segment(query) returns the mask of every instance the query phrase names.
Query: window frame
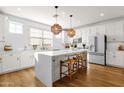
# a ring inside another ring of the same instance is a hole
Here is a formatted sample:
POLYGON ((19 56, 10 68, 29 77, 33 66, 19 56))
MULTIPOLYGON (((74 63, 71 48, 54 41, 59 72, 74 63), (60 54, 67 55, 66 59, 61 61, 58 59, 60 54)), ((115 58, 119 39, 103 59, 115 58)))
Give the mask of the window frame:
POLYGON ((19 35, 23 34, 24 30, 24 26, 23 23, 15 21, 9 20, 8 23, 8 27, 9 33, 15 34, 19 34, 19 35), (21 32, 18 32, 17 27, 18 26, 22 27, 21 28, 21 31, 20 29, 21 32), (14 31, 11 31, 11 27, 12 23, 15 27, 14 26, 14 31))
POLYGON ((41 39, 41 44, 40 44, 37 46, 46 47, 44 46, 48 44, 43 42, 45 41, 43 40, 50 40, 51 41, 50 46, 51 47, 52 45, 53 35, 54 34, 50 34, 52 35, 49 39, 49 37, 44 37, 44 32, 47 32, 52 33, 47 30, 43 30, 38 28, 32 27, 30 27, 30 44, 33 45, 31 42, 31 39, 34 38, 41 39), (39 34, 43 34, 41 36, 43 37, 35 37, 31 36, 31 29, 41 30, 40 31, 42 32, 39 34))

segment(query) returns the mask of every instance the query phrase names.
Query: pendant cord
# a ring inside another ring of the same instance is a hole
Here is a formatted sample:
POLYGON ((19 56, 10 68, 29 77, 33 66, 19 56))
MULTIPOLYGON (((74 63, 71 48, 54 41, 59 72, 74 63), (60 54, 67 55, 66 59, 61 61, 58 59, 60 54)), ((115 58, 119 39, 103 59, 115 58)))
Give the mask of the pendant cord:
POLYGON ((55 14, 56 20, 56 25, 57 23, 57 19, 58 15, 57 12, 58 6, 55 6, 56 10, 56 16, 55 14))
POLYGON ((72 29, 72 15, 70 15, 70 26, 72 29))

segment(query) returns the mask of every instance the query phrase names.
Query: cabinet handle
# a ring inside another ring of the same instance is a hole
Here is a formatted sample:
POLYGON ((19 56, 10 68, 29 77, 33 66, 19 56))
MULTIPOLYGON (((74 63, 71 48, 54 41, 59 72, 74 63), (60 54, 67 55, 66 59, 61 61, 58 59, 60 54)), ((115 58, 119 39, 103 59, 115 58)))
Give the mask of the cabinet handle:
POLYGON ((115 58, 117 56, 112 56, 115 58))
POLYGON ((19 58, 16 59, 19 60, 19 58))
POLYGON ((55 60, 51 60, 54 62, 55 62, 55 60))
POLYGON ((13 54, 10 54, 10 56, 13 56, 13 54))

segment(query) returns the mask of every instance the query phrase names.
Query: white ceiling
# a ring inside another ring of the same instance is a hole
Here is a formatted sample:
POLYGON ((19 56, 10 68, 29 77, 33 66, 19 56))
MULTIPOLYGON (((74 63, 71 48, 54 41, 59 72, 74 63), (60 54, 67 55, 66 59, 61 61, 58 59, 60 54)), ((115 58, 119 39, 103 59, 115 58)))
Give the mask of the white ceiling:
MULTIPOLYGON (((66 28, 70 27, 69 22, 69 15, 72 14, 73 16, 73 26, 76 27, 82 25, 90 24, 96 22, 109 19, 112 18, 124 16, 124 7, 122 6, 60 6, 58 10, 58 14, 60 15, 58 19, 58 23, 61 25, 65 28, 66 28), (100 13, 104 13, 104 16, 100 16, 100 13), (65 14, 62 13, 64 12, 65 14)), ((54 24, 55 20, 56 19, 52 16, 55 14, 55 10, 53 6, 17 6, 19 7, 15 6, 0 6, 0 10, 3 12, 13 15, 29 19, 43 23, 50 25, 54 24)))

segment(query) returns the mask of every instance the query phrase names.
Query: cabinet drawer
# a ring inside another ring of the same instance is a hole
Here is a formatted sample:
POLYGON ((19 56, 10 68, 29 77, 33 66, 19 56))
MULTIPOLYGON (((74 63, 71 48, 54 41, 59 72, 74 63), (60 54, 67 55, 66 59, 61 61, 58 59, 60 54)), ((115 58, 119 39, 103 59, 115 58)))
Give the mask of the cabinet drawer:
POLYGON ((20 65, 19 57, 15 55, 10 56, 12 55, 4 57, 3 56, 2 63, 2 71, 4 72, 13 70, 18 69, 19 69, 20 65))
POLYGON ((20 58, 21 62, 20 61, 21 64, 21 68, 29 67, 34 65, 35 64, 34 55, 32 52, 25 52, 21 54, 21 60, 20 58))
POLYGON ((109 65, 117 67, 124 67, 124 52, 121 52, 118 51, 114 52, 107 52, 107 62, 106 60, 107 65, 109 65))
POLYGON ((115 65, 119 66, 120 67, 124 67, 124 52, 117 52, 116 55, 116 61, 115 65))

